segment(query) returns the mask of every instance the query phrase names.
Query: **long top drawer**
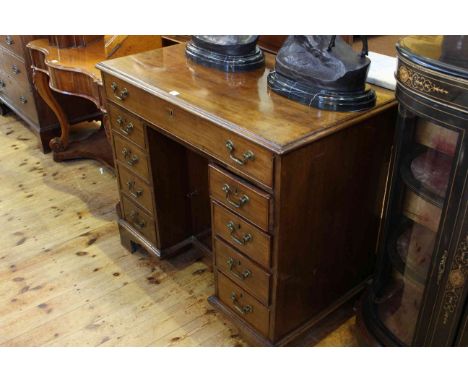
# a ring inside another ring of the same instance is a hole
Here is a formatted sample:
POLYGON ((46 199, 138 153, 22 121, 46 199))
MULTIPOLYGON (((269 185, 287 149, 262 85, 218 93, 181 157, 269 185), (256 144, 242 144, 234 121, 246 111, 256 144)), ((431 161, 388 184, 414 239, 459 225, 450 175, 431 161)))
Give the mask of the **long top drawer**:
POLYGON ((270 188, 273 188, 273 154, 267 150, 227 129, 170 103, 133 85, 107 74, 103 73, 103 79, 107 98, 117 104, 138 115, 154 125, 194 147, 214 157, 225 164, 233 170, 270 188))

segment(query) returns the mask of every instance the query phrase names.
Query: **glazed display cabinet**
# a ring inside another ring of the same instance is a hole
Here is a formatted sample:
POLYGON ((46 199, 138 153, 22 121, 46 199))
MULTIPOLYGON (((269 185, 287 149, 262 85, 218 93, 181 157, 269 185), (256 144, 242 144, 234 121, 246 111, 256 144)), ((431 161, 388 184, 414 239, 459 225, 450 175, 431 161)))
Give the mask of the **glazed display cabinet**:
POLYGON ((385 214, 385 219, 376 274, 372 285, 364 296, 358 316, 358 326, 361 342, 368 345, 401 346, 468 346, 467 289, 468 266, 467 175, 468 159, 466 134, 468 127, 468 38, 461 36, 406 37, 397 44, 398 59, 396 96, 399 102, 399 113, 385 214))

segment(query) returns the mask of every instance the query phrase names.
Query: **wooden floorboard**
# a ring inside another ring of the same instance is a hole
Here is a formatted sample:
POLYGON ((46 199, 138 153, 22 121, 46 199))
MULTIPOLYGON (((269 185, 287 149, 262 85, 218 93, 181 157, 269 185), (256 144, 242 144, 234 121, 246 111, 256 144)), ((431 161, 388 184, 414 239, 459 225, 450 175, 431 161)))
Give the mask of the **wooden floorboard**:
MULTIPOLYGON (((58 163, 53 161, 51 154, 44 154, 39 150, 37 138, 13 113, 0 118, 0 270, 0 346, 246 346, 235 327, 209 305, 206 299, 213 293, 213 276, 210 259, 201 259, 193 251, 165 261, 148 258, 142 251, 132 255, 121 246, 116 220, 115 206, 118 200, 116 180, 113 173, 91 160, 81 160, 58 163)), ((355 346, 356 342, 353 332, 354 322, 353 317, 320 342, 318 346, 355 346)))

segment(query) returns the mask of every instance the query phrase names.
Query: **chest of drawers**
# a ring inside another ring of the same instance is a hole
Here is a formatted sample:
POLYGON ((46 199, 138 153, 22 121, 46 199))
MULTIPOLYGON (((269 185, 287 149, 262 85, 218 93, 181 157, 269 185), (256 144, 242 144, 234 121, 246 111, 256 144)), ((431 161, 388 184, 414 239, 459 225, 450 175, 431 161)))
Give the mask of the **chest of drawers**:
POLYGON ((227 74, 196 65, 186 60, 182 44, 100 63, 112 123, 112 138, 121 195, 119 227, 123 244, 132 251, 137 245, 162 258, 193 247, 213 256, 215 287, 210 302, 238 325, 244 335, 253 345, 287 345, 314 329, 317 323, 359 292, 372 271, 381 215, 381 210, 396 112, 395 101, 391 92, 376 87, 377 105, 369 111, 360 113, 333 113, 310 108, 268 92, 266 77, 274 63, 274 56, 266 54, 266 68, 248 73, 227 74))

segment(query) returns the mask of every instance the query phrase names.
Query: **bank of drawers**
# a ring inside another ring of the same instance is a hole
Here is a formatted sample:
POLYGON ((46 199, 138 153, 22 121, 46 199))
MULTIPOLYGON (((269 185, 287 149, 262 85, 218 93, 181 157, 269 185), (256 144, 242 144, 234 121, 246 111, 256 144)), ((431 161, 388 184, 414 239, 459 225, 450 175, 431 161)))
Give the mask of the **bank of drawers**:
POLYGON ((271 252, 272 238, 269 232, 271 221, 271 196, 230 173, 214 165, 210 165, 209 171, 210 177, 210 194, 212 201, 212 226, 213 236, 218 298, 236 314, 264 335, 268 337, 268 332, 270 316, 271 282, 271 252))
POLYGON ((109 104, 109 115, 112 127, 124 219, 158 247, 157 226, 154 217, 153 195, 151 181, 151 172, 145 136, 144 120, 171 134, 181 141, 197 148, 224 165, 209 165, 210 193, 212 204, 212 228, 217 296, 221 302, 247 323, 264 335, 268 336, 270 324, 271 289, 272 277, 271 271, 272 235, 272 196, 255 185, 259 185, 266 189, 273 189, 273 155, 267 150, 194 114, 184 110, 112 76, 104 74, 104 83, 107 98, 113 102, 109 104))
POLYGON ((113 132, 112 136, 121 200, 123 218, 137 231, 158 248, 159 243, 154 215, 153 191, 150 174, 150 169, 146 147, 147 147, 143 121, 137 117, 120 108, 109 104, 109 116, 113 132))
POLYGON ((19 113, 26 116, 35 123, 38 123, 38 115, 33 94, 29 82, 26 65, 23 56, 24 53, 20 36, 8 36, 2 35, 0 38, 0 97, 9 105, 19 113))

